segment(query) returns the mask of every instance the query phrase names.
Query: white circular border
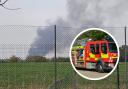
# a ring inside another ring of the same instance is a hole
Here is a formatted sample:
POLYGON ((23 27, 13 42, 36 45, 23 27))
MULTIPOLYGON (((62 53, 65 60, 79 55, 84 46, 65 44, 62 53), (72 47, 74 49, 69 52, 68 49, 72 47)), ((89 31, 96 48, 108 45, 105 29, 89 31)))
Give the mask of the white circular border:
POLYGON ((86 29, 79 33, 72 42, 70 48, 69 57, 70 55, 70 62, 74 70, 82 77, 89 80, 100 80, 105 78, 112 74, 116 68, 119 62, 120 52, 119 51, 119 47, 117 42, 113 36, 108 32, 102 29, 98 28, 88 28, 90 29, 86 29), (114 67, 111 71, 112 72, 110 72, 104 76, 97 78, 92 78, 82 75, 84 74, 79 73, 79 71, 77 70, 72 62, 72 58, 71 53, 72 47, 75 41, 79 36, 85 32, 90 31, 92 30, 95 30, 102 31, 106 33, 111 36, 114 41, 116 44, 118 52, 118 56, 117 61, 114 67))

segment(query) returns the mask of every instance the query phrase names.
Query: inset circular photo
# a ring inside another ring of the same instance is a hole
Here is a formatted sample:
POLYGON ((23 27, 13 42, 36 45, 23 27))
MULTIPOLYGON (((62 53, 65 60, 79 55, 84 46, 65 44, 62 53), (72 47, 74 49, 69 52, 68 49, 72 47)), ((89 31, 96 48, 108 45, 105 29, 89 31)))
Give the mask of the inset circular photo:
POLYGON ((79 33, 74 39, 71 45, 70 50, 70 61, 74 70, 81 76, 89 80, 100 80, 105 78, 109 76, 116 68, 118 64, 119 60, 119 48, 117 42, 113 36, 108 32, 103 29, 95 28, 89 28, 91 29, 87 29, 79 33))

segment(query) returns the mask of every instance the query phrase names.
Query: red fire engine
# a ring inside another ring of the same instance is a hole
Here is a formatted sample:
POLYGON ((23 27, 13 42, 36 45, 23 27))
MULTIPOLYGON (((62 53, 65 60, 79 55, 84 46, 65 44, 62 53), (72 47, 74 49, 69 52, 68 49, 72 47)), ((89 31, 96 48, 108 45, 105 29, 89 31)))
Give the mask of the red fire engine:
POLYGON ((103 40, 99 41, 92 41, 86 42, 84 46, 74 46, 72 49, 72 61, 75 67, 78 68, 94 69, 98 72, 105 72, 105 70, 109 71, 113 69, 116 63, 118 55, 117 48, 116 44, 114 42, 110 42, 106 40, 103 40))

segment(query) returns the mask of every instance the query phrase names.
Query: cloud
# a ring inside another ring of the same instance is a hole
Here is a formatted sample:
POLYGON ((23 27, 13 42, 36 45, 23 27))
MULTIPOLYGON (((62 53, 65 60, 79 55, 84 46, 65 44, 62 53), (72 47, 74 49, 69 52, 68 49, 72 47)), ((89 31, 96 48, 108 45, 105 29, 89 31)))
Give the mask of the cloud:
MULTIPOLYGON (((72 41, 77 34, 84 29, 91 27, 100 27, 110 32, 118 41, 119 45, 121 45, 125 42, 121 39, 125 38, 123 36, 123 31, 121 31, 125 28, 111 28, 112 27, 121 27, 127 25, 128 21, 126 21, 128 12, 127 10, 128 6, 127 4, 128 2, 127 0, 108 0, 110 1, 102 0, 67 0, 68 14, 66 19, 59 18, 55 21, 50 23, 49 25, 57 25, 57 50, 58 56, 62 54, 63 56, 65 52, 66 53, 65 56, 68 56, 69 48, 72 41), (105 28, 108 27, 110 27, 109 28, 105 28)), ((54 27, 46 27, 45 29, 43 28, 39 28, 37 33, 38 35, 37 39, 35 41, 31 46, 30 50, 29 51, 29 55, 41 55, 45 56, 52 53, 53 52, 54 54, 54 27)))

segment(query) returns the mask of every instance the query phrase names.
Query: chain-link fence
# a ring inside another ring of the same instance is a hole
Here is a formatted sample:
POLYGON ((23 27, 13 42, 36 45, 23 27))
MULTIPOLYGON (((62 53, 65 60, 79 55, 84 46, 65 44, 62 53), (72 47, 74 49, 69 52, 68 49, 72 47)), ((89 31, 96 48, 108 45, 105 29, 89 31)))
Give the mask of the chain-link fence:
POLYGON ((76 35, 83 30, 90 27, 87 27, 77 28, 73 27, 51 26, 10 26, 6 25, 4 26, 0 26, 0 80, 0 89, 120 89, 127 89, 128 82, 127 65, 127 54, 126 54, 128 50, 126 44, 127 44, 126 40, 128 31, 126 27, 99 27, 111 33, 116 39, 120 48, 121 52, 120 61, 119 65, 115 71, 108 77, 102 80, 96 81, 87 80, 82 78, 78 75, 76 73, 73 69, 69 61, 69 51, 71 43, 76 35))

